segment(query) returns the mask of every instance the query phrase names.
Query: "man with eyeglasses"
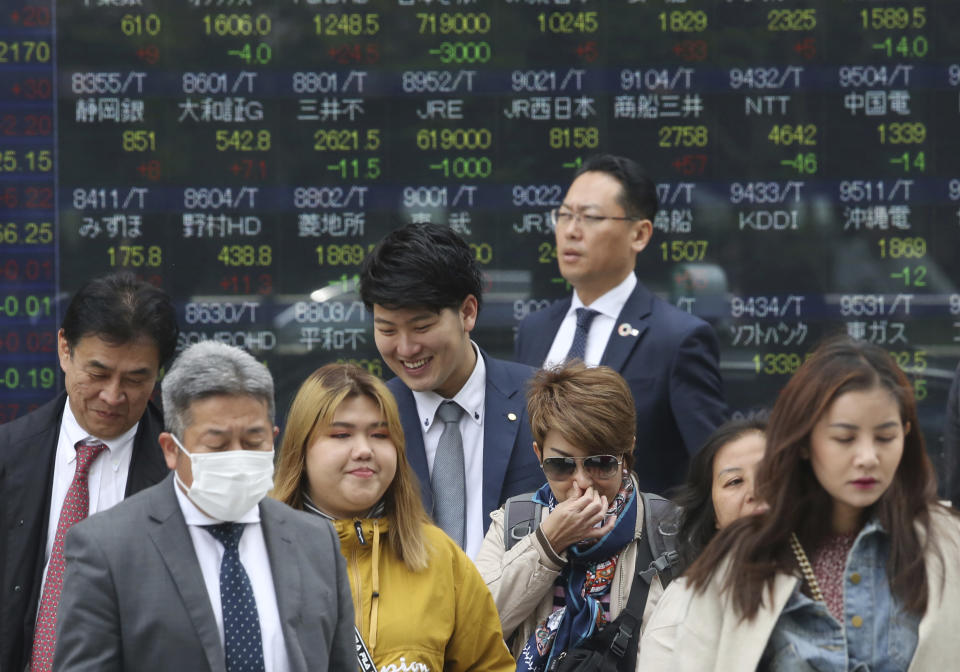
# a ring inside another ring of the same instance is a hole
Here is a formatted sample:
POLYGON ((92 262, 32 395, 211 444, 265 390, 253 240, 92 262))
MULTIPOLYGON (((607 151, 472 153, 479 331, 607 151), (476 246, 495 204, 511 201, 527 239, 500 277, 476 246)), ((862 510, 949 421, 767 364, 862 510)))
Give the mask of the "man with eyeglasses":
POLYGON ((574 287, 572 295, 528 316, 518 327, 514 358, 532 366, 553 367, 567 360, 580 359, 590 366, 607 365, 620 373, 631 387, 636 409, 636 469, 641 490, 661 492, 683 481, 690 455, 699 449, 707 437, 726 417, 719 366, 719 348, 715 332, 706 322, 661 300, 638 281, 634 273, 637 256, 650 243, 658 204, 655 185, 635 161, 621 157, 598 155, 584 160, 561 205, 552 212, 560 274, 574 287))

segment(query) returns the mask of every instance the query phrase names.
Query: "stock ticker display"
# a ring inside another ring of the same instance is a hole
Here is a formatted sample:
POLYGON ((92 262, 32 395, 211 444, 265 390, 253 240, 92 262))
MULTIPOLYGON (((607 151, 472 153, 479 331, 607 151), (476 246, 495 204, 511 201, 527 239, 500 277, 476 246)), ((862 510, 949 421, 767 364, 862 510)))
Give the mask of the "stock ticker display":
POLYGON ((960 39, 960 1, 785 0, 383 0, 78 0, 54 2, 4 2, 0 39, 0 423, 27 412, 62 389, 54 337, 67 298, 88 276, 128 268, 174 295, 183 331, 180 346, 212 338, 247 348, 269 365, 277 380, 281 410, 310 370, 333 360, 350 360, 390 377, 376 352, 370 317, 354 291, 358 263, 384 233, 407 221, 445 223, 465 235, 485 271, 488 288, 475 339, 492 353, 509 359, 517 321, 570 291, 559 274, 549 217, 583 158, 600 150, 635 157, 656 179, 661 204, 653 240, 637 261, 640 280, 673 303, 710 321, 719 336, 727 398, 737 412, 768 405, 817 339, 840 330, 885 346, 912 376, 931 452, 936 458, 949 379, 960 357, 960 39))

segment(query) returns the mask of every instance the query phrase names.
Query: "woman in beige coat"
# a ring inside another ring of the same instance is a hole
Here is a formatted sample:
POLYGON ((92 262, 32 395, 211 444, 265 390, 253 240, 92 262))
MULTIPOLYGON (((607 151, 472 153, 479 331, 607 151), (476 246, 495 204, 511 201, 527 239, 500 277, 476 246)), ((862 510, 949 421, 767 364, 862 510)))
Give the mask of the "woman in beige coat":
MULTIPOLYGON (((533 378, 528 396, 528 412, 535 441, 533 446, 548 481, 534 496, 543 505, 541 522, 536 530, 505 551, 503 508, 491 514, 492 521, 475 562, 494 597, 505 635, 513 637, 512 651, 518 660, 518 670, 544 670, 563 653, 597 632, 621 612, 628 598, 634 575, 636 556, 644 518, 643 506, 635 475, 631 472, 636 414, 630 392, 621 376, 607 367, 588 368, 578 362, 563 369, 541 371, 533 378)), ((658 578, 654 578, 647 604, 648 609, 662 591, 658 578)))
POLYGON ((701 670, 868 670, 875 672, 953 669, 960 655, 960 522, 954 512, 937 502, 935 478, 918 425, 912 386, 887 353, 878 346, 839 338, 823 345, 805 362, 781 392, 769 422, 767 451, 758 471, 758 495, 770 505, 770 512, 741 520, 719 533, 683 578, 673 583, 658 604, 641 642, 638 670, 696 671, 701 670))

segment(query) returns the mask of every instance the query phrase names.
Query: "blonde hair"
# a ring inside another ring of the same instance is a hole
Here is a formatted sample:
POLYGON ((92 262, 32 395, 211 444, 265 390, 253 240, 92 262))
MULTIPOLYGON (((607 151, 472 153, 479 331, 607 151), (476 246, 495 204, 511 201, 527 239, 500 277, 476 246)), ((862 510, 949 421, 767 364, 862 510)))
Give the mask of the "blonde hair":
POLYGON ((397 451, 397 467, 395 477, 384 494, 385 516, 389 522, 388 540, 397 555, 412 572, 426 569, 428 562, 428 551, 423 533, 423 525, 429 521, 421 502, 418 481, 407 460, 403 430, 395 399, 383 382, 360 367, 348 364, 329 364, 314 371, 301 385, 288 413, 275 475, 272 497, 296 509, 304 510, 303 491, 308 485, 306 454, 318 435, 329 427, 337 410, 346 399, 363 395, 377 403, 386 421, 389 432, 397 451))

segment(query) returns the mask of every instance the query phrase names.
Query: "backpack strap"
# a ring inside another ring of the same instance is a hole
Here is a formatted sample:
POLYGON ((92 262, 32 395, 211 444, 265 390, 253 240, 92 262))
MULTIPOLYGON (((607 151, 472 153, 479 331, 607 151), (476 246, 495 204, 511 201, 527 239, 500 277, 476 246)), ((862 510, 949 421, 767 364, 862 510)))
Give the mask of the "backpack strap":
POLYGON ((643 536, 646 537, 650 555, 650 562, 639 575, 649 586, 655 574, 660 576, 661 585, 665 588, 673 579, 673 569, 679 562, 679 555, 676 549, 677 521, 680 510, 673 502, 656 494, 641 492, 644 510, 643 536))
POLYGON ((521 539, 534 532, 539 525, 541 516, 542 504, 533 500, 534 492, 529 492, 507 498, 504 507, 504 549, 509 550, 521 539))
POLYGON ((675 534, 665 534, 674 522, 678 507, 668 500, 657 495, 641 492, 644 514, 641 541, 637 546, 634 580, 624 609, 608 627, 617 629, 610 641, 609 650, 616 658, 617 669, 623 672, 633 671, 635 665, 642 619, 653 577, 659 574, 664 588, 671 579, 670 571, 680 558, 675 549, 675 534))

